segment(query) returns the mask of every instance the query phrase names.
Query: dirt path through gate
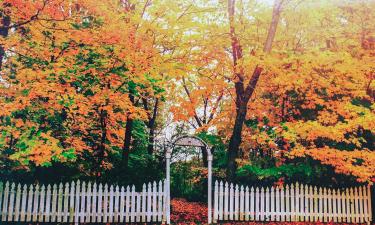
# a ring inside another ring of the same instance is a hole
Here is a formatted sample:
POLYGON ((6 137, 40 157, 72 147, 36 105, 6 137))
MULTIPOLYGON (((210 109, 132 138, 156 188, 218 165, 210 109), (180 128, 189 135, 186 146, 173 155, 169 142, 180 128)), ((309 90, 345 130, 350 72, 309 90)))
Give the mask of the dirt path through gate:
POLYGON ((179 198, 176 198, 171 200, 171 220, 172 224, 202 224, 203 220, 205 223, 207 220, 207 206, 205 203, 189 202, 187 200, 179 198))

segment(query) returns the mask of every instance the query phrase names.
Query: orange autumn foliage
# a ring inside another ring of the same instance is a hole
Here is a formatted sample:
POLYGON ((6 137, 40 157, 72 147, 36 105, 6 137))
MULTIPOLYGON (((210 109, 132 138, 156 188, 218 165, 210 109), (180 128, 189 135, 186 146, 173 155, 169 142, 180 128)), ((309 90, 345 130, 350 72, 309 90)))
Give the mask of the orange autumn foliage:
MULTIPOLYGON (((333 166, 336 172, 355 176, 359 182, 371 182, 375 175, 373 144, 375 121, 374 106, 374 54, 375 48, 367 43, 375 34, 371 25, 375 20, 373 11, 375 3, 369 2, 361 4, 333 1, 318 1, 296 5, 292 2, 285 6, 274 42, 274 46, 271 54, 264 54, 260 49, 263 44, 268 23, 263 22, 264 15, 270 15, 269 11, 261 6, 257 7, 247 7, 246 3, 237 4, 238 15, 254 15, 254 18, 236 17, 236 29, 240 36, 245 58, 238 64, 244 68, 246 78, 244 83, 248 82, 256 65, 262 67, 263 71, 252 98, 248 105, 247 121, 242 136, 241 150, 245 157, 252 151, 263 151, 274 156, 282 161, 287 158, 304 157, 311 157, 325 164, 333 166), (359 20, 366 22, 359 26, 359 20), (357 19, 353 14, 362 15, 357 19)), ((177 121, 183 120, 191 124, 197 133, 204 130, 220 136, 228 144, 235 118, 235 89, 232 82, 235 78, 231 74, 231 58, 228 52, 230 44, 226 28, 220 21, 225 7, 216 7, 216 12, 195 29, 193 35, 188 34, 189 42, 194 44, 187 60, 198 59, 196 65, 189 65, 186 73, 180 79, 176 86, 180 91, 175 93, 177 101, 171 109, 177 121), (214 108, 215 112, 213 120, 203 126, 196 126, 196 117, 203 118, 214 108), (219 93, 223 94, 218 108, 213 106, 219 93), (189 95, 184 89, 189 88, 189 95), (206 43, 216 43, 210 46, 206 43)))

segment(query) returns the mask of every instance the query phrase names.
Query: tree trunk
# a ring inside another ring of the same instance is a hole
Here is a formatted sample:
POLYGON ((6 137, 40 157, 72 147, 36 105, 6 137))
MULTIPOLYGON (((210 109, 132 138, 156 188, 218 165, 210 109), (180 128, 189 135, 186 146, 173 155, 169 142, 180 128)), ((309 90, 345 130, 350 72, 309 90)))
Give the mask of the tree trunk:
MULTIPOLYGON (((0 35, 2 38, 6 38, 8 36, 9 32, 9 28, 11 20, 9 16, 7 16, 4 12, 0 12, 0 35)), ((5 55, 5 50, 3 46, 1 44, 0 46, 0 72, 2 69, 2 65, 5 55)))
POLYGON ((273 9, 272 18, 268 32, 267 38, 265 43, 264 46, 264 52, 269 53, 271 52, 272 46, 273 41, 276 33, 277 27, 282 9, 283 1, 285 0, 275 0, 274 6, 273 9))
POLYGON ((235 174, 237 166, 236 163, 236 158, 238 157, 240 146, 242 139, 242 135, 241 135, 243 127, 243 124, 246 118, 247 110, 247 103, 245 103, 238 107, 236 111, 236 117, 231 138, 230 138, 228 155, 227 176, 227 178, 232 182, 235 178, 235 174))
POLYGON ((246 119, 247 110, 247 106, 250 99, 254 91, 261 74, 262 68, 257 66, 254 70, 253 74, 245 90, 242 83, 238 82, 235 84, 236 90, 236 115, 235 122, 229 144, 228 149, 228 153, 227 160, 228 158, 227 171, 227 178, 231 181, 235 180, 236 174, 235 176, 237 166, 235 161, 238 156, 240 150, 240 146, 242 139, 242 133, 243 125, 246 119))
POLYGON ((148 125, 149 131, 149 140, 147 151, 148 149, 148 154, 152 155, 154 151, 155 134, 156 124, 156 119, 158 111, 159 105, 159 100, 157 97, 155 100, 155 104, 153 109, 153 113, 151 117, 150 116, 148 125))
MULTIPOLYGON (((127 169, 128 167, 129 160, 129 156, 131 144, 132 134, 133 124, 133 120, 131 117, 131 115, 128 115, 127 118, 125 130, 124 145, 123 143, 122 154, 122 164, 124 169, 127 169)), ((130 101, 134 104, 134 97, 131 93, 129 96, 130 101)))
POLYGON ((98 179, 101 175, 101 171, 102 171, 101 167, 103 163, 105 154, 105 149, 106 133, 107 129, 106 131, 106 114, 102 109, 100 112, 100 119, 101 137, 100 142, 97 148, 96 154, 97 158, 97 168, 95 172, 96 172, 96 176, 98 179))
POLYGON ((203 164, 206 168, 208 165, 208 156, 206 147, 201 147, 202 156, 203 164))

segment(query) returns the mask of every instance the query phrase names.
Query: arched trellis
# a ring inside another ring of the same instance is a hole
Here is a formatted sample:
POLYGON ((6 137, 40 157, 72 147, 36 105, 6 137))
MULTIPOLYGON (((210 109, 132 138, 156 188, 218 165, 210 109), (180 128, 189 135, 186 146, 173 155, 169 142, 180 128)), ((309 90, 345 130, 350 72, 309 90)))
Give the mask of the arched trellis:
POLYGON ((166 154, 166 179, 167 183, 166 188, 168 189, 167 192, 167 224, 170 224, 170 168, 171 156, 172 152, 176 146, 195 147, 204 147, 204 150, 205 148, 207 152, 208 172, 208 224, 211 224, 212 220, 212 164, 213 156, 212 156, 210 147, 201 139, 195 136, 193 136, 186 135, 178 138, 174 141, 172 148, 167 149, 166 154))

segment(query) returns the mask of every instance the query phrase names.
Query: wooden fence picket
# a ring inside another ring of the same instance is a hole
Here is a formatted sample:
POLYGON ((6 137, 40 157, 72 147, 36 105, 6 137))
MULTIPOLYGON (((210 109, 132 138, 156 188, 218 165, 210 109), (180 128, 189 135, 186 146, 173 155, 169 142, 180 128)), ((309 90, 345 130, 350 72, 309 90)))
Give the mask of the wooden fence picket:
POLYGON ((114 212, 113 214, 114 204, 114 188, 112 184, 109 189, 108 198, 109 198, 108 203, 108 207, 107 207, 109 211, 108 211, 107 215, 108 213, 108 222, 110 223, 114 222, 113 221, 114 212))
POLYGON ((234 196, 233 183, 231 183, 229 189, 229 220, 233 220, 234 219, 233 217, 233 213, 234 209, 233 211, 234 203, 234 196))
MULTIPOLYGON (((20 220, 21 222, 25 221, 26 217, 26 210, 27 194, 27 185, 25 184, 23 185, 22 196, 21 207, 20 216, 20 220)), ((0 205, 1 207, 1 203, 0 205)))
POLYGON ((64 201, 63 210, 64 208, 63 213, 63 222, 68 222, 69 207, 68 202, 69 204, 69 183, 65 183, 64 190, 63 203, 64 201))
POLYGON ((371 220, 372 218, 372 212, 371 197, 371 192, 369 184, 367 187, 367 208, 368 206, 367 220, 368 224, 371 220))
POLYGON ((228 220, 228 213, 229 197, 229 193, 228 195, 229 189, 228 182, 225 183, 224 194, 223 192, 224 196, 224 220, 228 220))
POLYGON ((237 185, 235 185, 234 193, 235 197, 234 204, 234 219, 237 220, 238 220, 239 216, 238 218, 239 214, 239 186, 237 185))
POLYGON ((290 221, 290 214, 291 216, 290 209, 290 189, 288 183, 285 188, 285 221, 290 221))
MULTIPOLYGON (((39 206, 40 204, 38 215, 38 219, 36 219, 40 222, 43 222, 45 209, 45 186, 43 185, 41 186, 40 197, 40 201, 39 206)), ((16 221, 18 220, 13 220, 16 221)))
POLYGON ((268 187, 266 187, 265 192, 265 221, 269 221, 270 219, 270 192, 268 187))
POLYGON ((71 224, 74 220, 74 215, 75 211, 74 209, 75 205, 74 207, 75 199, 75 185, 74 180, 71 184, 70 188, 69 205, 69 221, 71 224))
POLYGON ((92 188, 92 192, 91 196, 92 194, 91 213, 91 217, 90 221, 92 222, 96 222, 97 220, 97 196, 98 198, 97 191, 97 184, 95 183, 93 183, 92 188))
POLYGON ((283 188, 281 188, 280 195, 280 211, 281 221, 286 221, 286 217, 285 204, 285 189, 283 188))
MULTIPOLYGON (((249 220, 250 210, 250 198, 249 200, 250 196, 249 189, 246 185, 245 190, 245 213, 244 211, 245 215, 245 220, 247 221, 249 220)), ((220 206, 219 207, 220 209, 220 206)))
POLYGON ((274 221, 275 219, 275 215, 276 217, 275 212, 275 189, 276 188, 272 187, 270 189, 270 212, 271 210, 270 217, 270 221, 274 221))
POLYGON ((146 222, 146 216, 147 212, 146 207, 147 202, 146 199, 147 201, 146 185, 147 184, 143 184, 142 189, 142 222, 146 222))
POLYGON ((32 208, 33 204, 32 206, 33 198, 33 187, 34 189, 33 185, 30 185, 29 188, 27 203, 27 212, 26 221, 33 221, 31 220, 32 216, 32 208))
MULTIPOLYGON (((49 222, 50 220, 51 201, 51 186, 49 183, 47 186, 45 200, 46 198, 45 203, 46 201, 45 206, 45 215, 44 220, 45 222, 49 222)), ((22 219, 21 221, 23 221, 22 219)))
POLYGON ((357 188, 359 189, 359 201, 360 213, 359 211, 360 215, 360 223, 364 223, 365 222, 364 215, 365 217, 364 210, 364 200, 363 191, 362 187, 357 188))
POLYGON ((332 221, 336 223, 337 223, 338 219, 338 207, 337 209, 338 205, 338 190, 334 189, 332 189, 332 211, 333 209, 332 216, 332 221))
POLYGON ((218 203, 219 197, 218 198, 219 193, 218 188, 218 181, 215 181, 214 190, 214 211, 213 220, 215 224, 218 218, 218 211, 219 211, 218 207, 218 203))
MULTIPOLYGON (((17 187, 16 195, 15 206, 14 221, 19 221, 20 211, 21 195, 21 184, 18 184, 17 187)), ((1 196, 1 191, 0 194, 1 196)))
POLYGON ((304 220, 302 221, 309 221, 310 217, 309 218, 310 213, 309 208, 309 199, 310 201, 309 189, 307 185, 305 185, 304 188, 304 220))
POLYGON ((14 204, 15 190, 15 183, 13 183, 11 184, 10 195, 9 200, 8 217, 8 221, 12 221, 13 217, 14 204))
POLYGON ((343 212, 342 199, 343 198, 342 193, 343 193, 342 190, 338 189, 337 192, 337 197, 338 195, 337 202, 337 211, 338 217, 337 222, 340 223, 343 221, 343 216, 344 216, 343 212))
POLYGON ((135 197, 136 199, 135 191, 135 187, 133 184, 131 191, 131 201, 130 206, 131 204, 130 218, 130 222, 135 222, 135 207, 136 201, 135 197))
POLYGON ((260 220, 263 221, 264 221, 264 210, 265 212, 264 207, 264 189, 265 188, 261 187, 260 192, 260 220))
POLYGON ((364 205, 364 222, 368 222, 370 221, 368 217, 365 215, 368 215, 368 209, 367 200, 368 202, 367 193, 367 187, 366 189, 363 185, 362 189, 363 193, 364 205))
POLYGON ((245 195, 244 188, 241 184, 239 196, 240 201, 239 204, 240 204, 239 207, 239 220, 244 220, 244 211, 245 199, 244 200, 245 195))
POLYGON ((120 222, 119 221, 119 214, 120 210, 119 208, 120 194, 120 190, 118 185, 117 184, 115 188, 114 205, 114 220, 112 220, 116 223, 120 222))
MULTIPOLYGON (((141 199, 141 195, 138 193, 136 193, 136 221, 134 222, 140 222, 140 209, 141 199)), ((157 221, 156 219, 155 221, 157 221)))
POLYGON ((157 198, 156 192, 157 188, 157 184, 154 180, 152 187, 153 185, 152 190, 152 219, 153 221, 157 221, 157 211, 156 204, 157 206, 157 201, 156 196, 157 198))
POLYGON ((255 194, 254 189, 252 186, 250 189, 250 199, 249 197, 250 204, 250 208, 249 212, 250 216, 250 220, 254 220, 255 218, 255 194))
POLYGON ((63 192, 63 187, 62 183, 60 183, 58 188, 57 203, 57 222, 62 222, 62 217, 61 219, 62 214, 63 192))
POLYGON ((102 204, 103 215, 102 219, 103 223, 107 223, 108 221, 108 195, 109 197, 108 188, 108 184, 106 184, 104 185, 103 196, 103 206, 102 204))
POLYGON ((164 185, 162 181, 160 179, 159 183, 158 194, 158 221, 160 222, 162 221, 163 211, 164 206, 163 203, 163 195, 164 197, 163 187, 164 185))
POLYGON ((280 210, 280 189, 281 188, 277 187, 275 189, 275 211, 276 209, 275 214, 276 215, 275 218, 276 221, 280 221, 280 212, 279 214, 280 210))
POLYGON ((219 202, 218 200, 219 206, 219 215, 218 220, 223 220, 223 216, 224 214, 223 210, 224 202, 224 185, 222 181, 220 181, 219 186, 219 202))
POLYGON ((313 222, 314 220, 314 213, 313 215, 314 209, 314 200, 313 187, 311 186, 309 186, 309 222, 313 222))
POLYGON ((7 215, 8 213, 7 209, 8 211, 8 205, 9 189, 9 182, 6 182, 4 190, 3 204, 2 213, 2 221, 6 221, 7 215))
POLYGON ((88 182, 87 186, 86 195, 86 206, 85 221, 87 222, 91 222, 91 217, 92 201, 92 186, 91 182, 88 182))
POLYGON ((149 182, 147 188, 147 222, 150 222, 152 218, 152 211, 151 213, 152 207, 151 208, 152 199, 152 189, 151 182, 149 182))

